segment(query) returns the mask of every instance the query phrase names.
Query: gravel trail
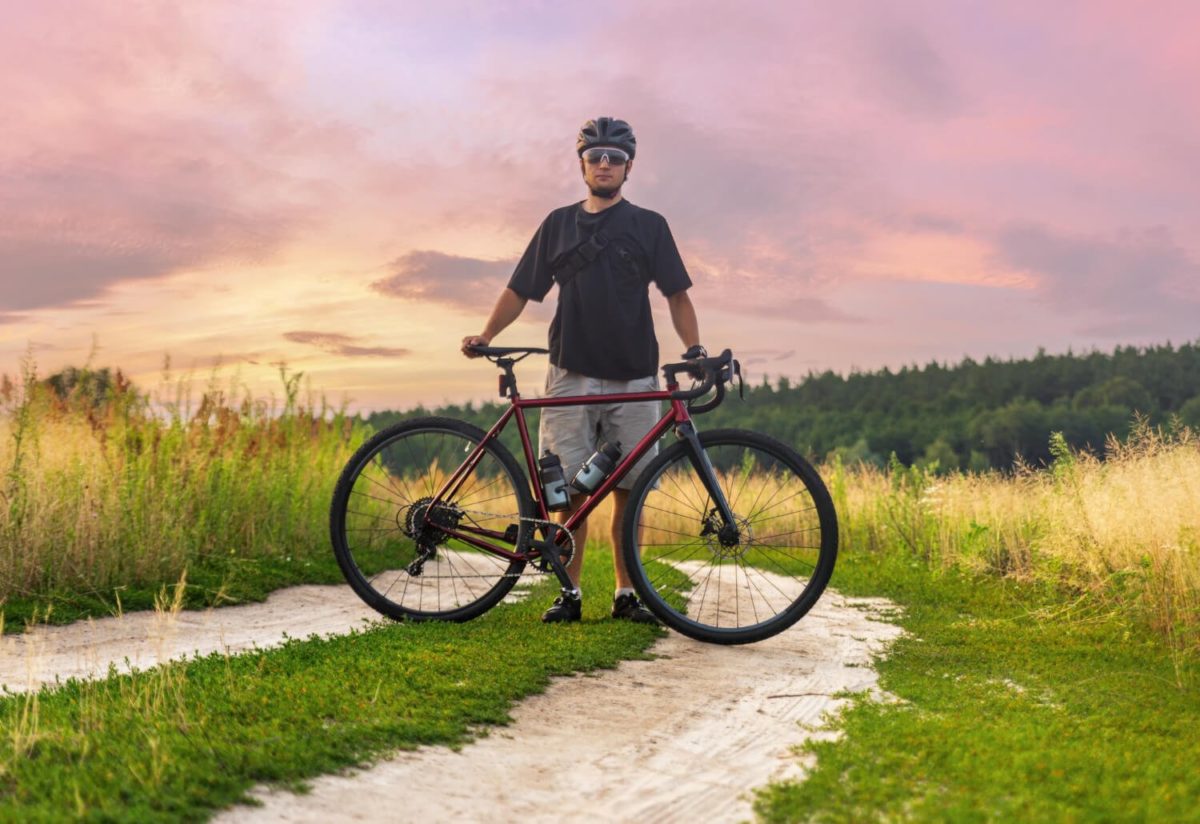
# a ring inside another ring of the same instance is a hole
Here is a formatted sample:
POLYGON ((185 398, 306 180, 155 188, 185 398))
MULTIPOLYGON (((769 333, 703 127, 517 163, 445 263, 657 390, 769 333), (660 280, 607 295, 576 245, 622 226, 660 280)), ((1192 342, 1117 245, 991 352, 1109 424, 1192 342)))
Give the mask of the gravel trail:
MULTIPOLYGON (((342 821, 739 821, 751 818, 749 788, 802 774, 804 764, 791 750, 810 737, 830 734, 819 729, 823 714, 842 705, 835 693, 872 689, 877 679, 870 660, 901 632, 879 616, 893 607, 882 599, 850 599, 829 591, 807 617, 783 634, 753 645, 728 647, 699 643, 672 633, 654 645, 655 660, 624 662, 615 670, 555 680, 545 693, 528 698, 514 708, 512 725, 495 729, 457 752, 439 746, 404 752, 364 770, 315 779, 308 795, 262 788, 253 792, 263 807, 236 807, 217 817, 219 822, 342 821)), ((70 677, 102 675, 110 666, 143 668, 188 654, 266 648, 291 637, 346 632, 378 617, 344 586, 302 586, 276 592, 265 603, 178 614, 134 613, 0 638, 0 683, 17 692, 70 677)))

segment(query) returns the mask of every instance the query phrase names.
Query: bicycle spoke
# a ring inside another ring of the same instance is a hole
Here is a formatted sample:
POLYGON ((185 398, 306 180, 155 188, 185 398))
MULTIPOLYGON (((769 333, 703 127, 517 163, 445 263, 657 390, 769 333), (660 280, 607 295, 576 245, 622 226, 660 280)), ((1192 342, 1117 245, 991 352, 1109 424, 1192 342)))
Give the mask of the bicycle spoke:
MULTIPOLYGON (((471 496, 475 495, 484 491, 501 482, 504 479, 499 475, 486 485, 479 487, 472 487, 469 491, 461 492, 457 501, 463 506, 474 506, 483 502, 474 500, 471 496)), ((486 500, 495 500, 500 498, 507 497, 510 493, 503 494, 486 500)))
MULTIPOLYGON (((378 485, 383 486, 366 474, 367 468, 373 468, 380 472, 388 482, 386 488, 401 496, 408 494, 407 502, 413 500, 410 489, 407 493, 396 486, 396 481, 403 483, 403 479, 395 476, 389 472, 381 452, 364 468, 364 472, 359 476, 365 478, 378 485)), ((404 485, 407 490, 407 484, 404 485)))
POLYGON ((357 570, 361 577, 346 576, 367 601, 391 617, 473 617, 462 610, 483 611, 512 587, 524 564, 447 534, 459 528, 466 539, 473 535, 490 543, 533 512, 526 510, 531 502, 510 457, 503 459, 499 442, 489 445, 469 471, 461 469, 480 441, 465 424, 438 421, 425 426, 419 421, 403 423, 377 436, 378 445, 360 461, 357 475, 340 486, 340 539, 334 539, 340 560, 357 570), (448 493, 433 506, 430 500, 444 487, 448 493), (456 475, 455 487, 447 486, 456 475))
POLYGON ((388 521, 392 520, 385 516, 359 512, 347 509, 346 512, 348 514, 366 518, 370 518, 375 522, 382 521, 388 521))
MULTIPOLYGON (((362 478, 386 491, 394 493, 398 495, 402 495, 402 491, 390 484, 386 485, 382 484, 371 477, 364 472, 358 476, 362 478)), ((411 502, 411 499, 407 499, 397 503, 407 504, 411 502)), ((352 489, 352 493, 365 494, 357 491, 352 489)))
MULTIPOLYGON (((669 494, 660 488, 657 492, 662 495, 675 501, 697 513, 702 516, 707 512, 707 510, 697 509, 694 505, 669 494)), ((687 494, 675 478, 672 478, 672 482, 676 489, 683 495, 687 494)))
MULTIPOLYGON (((761 623, 754 603, 753 594, 753 590, 758 590, 761 598, 763 593, 753 582, 750 577, 750 570, 739 558, 734 562, 742 564, 743 572, 748 584, 749 590, 750 603, 754 616, 755 624, 761 623)), ((763 600, 765 605, 769 606, 769 602, 764 596, 763 600)))
POLYGON ((702 548, 706 545, 702 543, 695 543, 691 544, 687 544, 677 546, 673 544, 666 545, 668 546, 676 546, 676 549, 666 553, 654 556, 652 560, 659 561, 665 558, 669 557, 677 552, 685 549, 702 548))
MULTIPOLYGON (((807 494, 807 490, 803 490, 783 500, 769 506, 765 506, 761 509, 751 515, 752 518, 778 506, 782 505, 793 498, 797 497, 801 495, 807 494)), ((792 515, 810 511, 815 511, 816 507, 812 506, 799 510, 792 515)))
POLYGON ((741 495, 745 488, 750 478, 750 473, 746 470, 743 474, 742 483, 736 492, 729 501, 730 507, 736 509, 738 501, 740 502, 741 495))
POLYGON ((692 538, 696 537, 694 533, 683 532, 676 530, 670 530, 660 526, 650 527, 657 532, 682 536, 692 538))
POLYGON ((791 624, 808 608, 828 578, 828 565, 818 574, 828 513, 821 510, 812 490, 808 476, 796 469, 804 461, 784 446, 752 434, 731 431, 700 439, 734 521, 727 524, 684 448, 671 448, 670 457, 653 464, 652 475, 637 487, 636 514, 638 557, 627 557, 627 563, 640 565, 640 587, 647 587, 646 596, 665 617, 675 616, 669 626, 703 640, 720 640, 713 635, 738 636, 739 642, 763 638, 791 624), (680 572, 691 582, 681 589, 680 572), (794 607, 803 598, 807 604, 802 611, 794 607))
POLYGON ((447 555, 446 562, 452 573, 451 584, 454 592, 455 604, 457 605, 461 603, 457 589, 457 582, 452 559, 447 555))
MULTIPOLYGON (((784 533, 779 533, 767 536, 760 537, 756 537, 755 541, 760 543, 771 539, 785 537, 792 535, 809 533, 820 529, 818 527, 795 530, 784 533)), ((806 544, 804 545, 797 545, 801 548, 819 548, 815 546, 806 544)))
POLYGON ((397 502, 393 500, 381 498, 361 491, 356 489, 352 489, 350 494, 385 503, 391 505, 395 505, 397 502))
MULTIPOLYGON (((756 525, 771 520, 788 517, 794 518, 803 513, 811 511, 815 511, 816 507, 808 507, 802 510, 798 510, 785 513, 779 515, 775 515, 765 518, 755 518, 753 520, 756 525)), ((809 528, 813 530, 819 530, 819 525, 809 528)))
POLYGON ((780 548, 776 547, 761 545, 751 545, 756 549, 767 550, 781 554, 791 562, 799 563, 808 567, 810 571, 815 569, 815 564, 806 559, 790 555, 780 548))

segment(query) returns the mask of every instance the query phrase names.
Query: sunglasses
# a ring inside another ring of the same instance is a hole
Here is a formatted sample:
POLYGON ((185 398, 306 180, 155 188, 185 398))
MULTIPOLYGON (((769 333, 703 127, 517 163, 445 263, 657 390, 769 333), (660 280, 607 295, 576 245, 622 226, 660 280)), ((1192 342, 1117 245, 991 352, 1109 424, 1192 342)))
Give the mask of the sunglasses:
POLYGON ((582 154, 583 159, 590 165, 597 165, 603 162, 607 162, 612 166, 623 166, 630 160, 628 153, 616 148, 606 147, 598 147, 585 150, 582 154))

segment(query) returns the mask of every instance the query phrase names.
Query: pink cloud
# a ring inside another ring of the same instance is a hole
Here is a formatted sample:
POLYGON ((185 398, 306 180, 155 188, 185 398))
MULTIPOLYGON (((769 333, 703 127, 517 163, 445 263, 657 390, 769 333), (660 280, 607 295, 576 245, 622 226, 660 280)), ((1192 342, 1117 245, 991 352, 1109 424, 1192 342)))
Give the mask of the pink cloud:
POLYGON ((1176 244, 1170 232, 1162 228, 1139 231, 1126 231, 1107 237, 1065 235, 1038 225, 1020 224, 1007 227, 998 238, 998 252, 1008 264, 1033 273, 1038 296, 1067 317, 1082 318, 1085 331, 1106 336, 1157 334, 1187 338, 1196 333, 1196 320, 1200 315, 1200 265, 1176 244))
POLYGON ((271 38, 244 49, 269 21, 261 17, 246 30, 233 8, 146 6, 116 8, 102 2, 41 6, 38 13, 20 13, 0 32, 0 53, 21 71, 6 71, 3 92, 11 113, 0 163, 0 308, 29 309, 95 298, 114 282, 163 276, 180 269, 213 263, 248 263, 264 259, 307 223, 329 193, 327 185, 276 162, 353 147, 354 135, 345 130, 302 121, 282 93, 277 79, 262 76, 262 64, 280 72, 286 52, 271 38))
MULTIPOLYGON (((917 333, 948 323, 928 294, 996 295, 996 289, 939 290, 918 282, 1002 285, 1013 303, 1069 311, 1079 335, 1152 328, 1156 315, 1185 330, 1200 249, 1200 207, 1191 184, 1200 172, 1200 104, 1192 91, 1200 60, 1192 41, 1200 11, 1191 3, 1055 5, 850 2, 834 5, 616 0, 602 28, 584 6, 349 4, 115 6, 98 2, 17 5, 0 31, 0 92, 10 104, 0 156, 0 322, 14 330, 39 309, 104 299, 111 284, 195 268, 236 266, 250 272, 304 243, 360 273, 375 260, 391 260, 371 286, 361 275, 344 298, 378 302, 379 294, 482 313, 506 281, 508 267, 549 209, 582 197, 572 140, 581 120, 604 112, 629 118, 641 138, 628 198, 666 216, 706 303, 735 314, 818 322, 888 353, 892 341, 858 323, 884 311, 863 296, 886 284, 889 310, 913 316, 917 333)), ((983 310, 979 339, 1020 341, 1022 329, 982 329, 993 320, 983 310)))
POLYGON ((285 333, 284 338, 292 342, 312 345, 328 353, 344 357, 375 357, 398 358, 405 357, 412 353, 409 349, 359 345, 356 337, 338 333, 328 333, 298 330, 285 333))

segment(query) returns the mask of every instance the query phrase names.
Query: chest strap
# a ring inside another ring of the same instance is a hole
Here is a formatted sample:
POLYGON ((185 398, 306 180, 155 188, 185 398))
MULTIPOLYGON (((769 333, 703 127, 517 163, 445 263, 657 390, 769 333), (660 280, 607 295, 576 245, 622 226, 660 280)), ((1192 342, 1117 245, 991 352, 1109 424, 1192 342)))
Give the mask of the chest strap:
POLYGON ((567 285, 571 280, 594 261, 608 244, 610 240, 609 236, 603 231, 598 231, 589 238, 557 256, 550 266, 553 279, 559 283, 560 287, 567 285))

